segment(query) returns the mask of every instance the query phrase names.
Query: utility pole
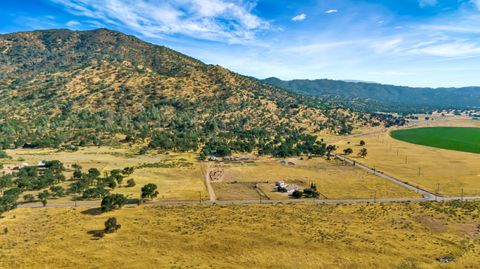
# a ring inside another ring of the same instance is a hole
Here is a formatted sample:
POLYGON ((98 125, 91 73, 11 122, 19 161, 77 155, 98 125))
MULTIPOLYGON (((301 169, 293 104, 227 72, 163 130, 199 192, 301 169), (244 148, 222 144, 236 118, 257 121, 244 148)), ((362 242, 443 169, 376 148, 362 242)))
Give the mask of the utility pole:
POLYGON ((464 189, 462 186, 461 193, 461 199, 463 202, 464 198, 464 189))
POLYGON ((435 201, 439 200, 438 199, 440 185, 441 184, 437 183, 437 187, 435 195, 435 201))
POLYGON ((418 176, 422 175, 421 174, 421 168, 419 166, 418 171, 418 176))

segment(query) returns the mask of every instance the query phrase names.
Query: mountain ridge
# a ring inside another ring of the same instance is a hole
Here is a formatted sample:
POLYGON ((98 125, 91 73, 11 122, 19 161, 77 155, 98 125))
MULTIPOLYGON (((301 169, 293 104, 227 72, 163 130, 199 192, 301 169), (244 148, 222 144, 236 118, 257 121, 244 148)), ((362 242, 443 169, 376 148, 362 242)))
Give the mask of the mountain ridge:
POLYGON ((0 110, 0 148, 19 147, 26 144, 38 147, 50 146, 57 147, 67 144, 80 145, 99 145, 126 142, 148 143, 148 148, 165 150, 184 151, 203 149, 202 153, 256 150, 265 154, 283 155, 318 150, 317 135, 324 131, 342 134, 348 133, 357 125, 369 124, 368 116, 340 108, 330 108, 311 98, 302 96, 236 73, 216 65, 210 65, 165 47, 145 42, 135 37, 106 29, 96 29, 91 31, 45 30, 0 35, 0 99, 4 105, 0 110))
POLYGON ((450 88, 446 87, 438 88, 398 86, 378 83, 358 82, 349 82, 337 80, 324 79, 308 80, 292 80, 286 81, 271 77, 261 81, 295 92, 306 95, 319 97, 323 100, 333 99, 338 102, 365 111, 370 111, 381 110, 387 112, 426 112, 434 110, 449 109, 467 109, 480 107, 480 87, 472 86, 473 87, 450 88))

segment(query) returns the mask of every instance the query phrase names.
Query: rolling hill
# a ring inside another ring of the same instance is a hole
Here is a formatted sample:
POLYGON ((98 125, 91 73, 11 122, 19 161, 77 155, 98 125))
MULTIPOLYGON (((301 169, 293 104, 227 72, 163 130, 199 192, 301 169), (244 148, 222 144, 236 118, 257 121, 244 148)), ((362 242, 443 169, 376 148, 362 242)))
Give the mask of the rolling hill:
POLYGON ((121 33, 105 29, 88 31, 48 30, 0 35, 0 147, 68 147, 122 143, 147 143, 149 148, 180 151, 195 151, 203 146, 203 154, 228 154, 232 151, 251 151, 255 149, 262 153, 283 155, 311 151, 319 145, 315 134, 326 131, 340 134, 349 133, 355 125, 368 123, 368 115, 353 113, 345 109, 330 108, 309 97, 304 97, 235 73, 216 65, 209 65, 165 47, 151 44, 121 33))
POLYGON ((417 88, 387 85, 375 83, 339 81, 323 79, 315 80, 298 80, 284 81, 277 78, 269 78, 262 81, 267 83, 305 95, 318 97, 325 102, 341 103, 341 104, 365 111, 408 112, 423 112, 446 109, 459 109, 480 108, 480 87, 452 88, 417 88))

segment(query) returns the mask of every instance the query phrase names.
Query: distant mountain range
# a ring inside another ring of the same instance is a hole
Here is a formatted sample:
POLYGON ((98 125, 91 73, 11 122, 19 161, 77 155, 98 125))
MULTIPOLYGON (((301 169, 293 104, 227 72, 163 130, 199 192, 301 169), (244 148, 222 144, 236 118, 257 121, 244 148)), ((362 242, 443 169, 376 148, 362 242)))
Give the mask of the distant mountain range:
POLYGON ((480 87, 450 88, 418 88, 378 84, 379 83, 357 82, 341 81, 324 79, 314 80, 298 80, 284 81, 277 78, 269 78, 261 81, 304 95, 313 96, 317 97, 325 102, 339 103, 350 107, 364 111, 415 112, 422 112, 443 109, 459 109, 480 108, 480 87))

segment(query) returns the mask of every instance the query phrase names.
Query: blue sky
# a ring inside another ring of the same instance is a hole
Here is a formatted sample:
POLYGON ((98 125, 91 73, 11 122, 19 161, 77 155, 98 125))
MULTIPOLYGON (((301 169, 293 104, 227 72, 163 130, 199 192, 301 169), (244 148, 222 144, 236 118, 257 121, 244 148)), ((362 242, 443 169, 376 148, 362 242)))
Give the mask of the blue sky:
POLYGON ((480 85, 480 0, 308 0, 304 1, 266 0, 251 1, 247 0, 21 0, 17 1, 3 1, 0 10, 0 33, 5 33, 38 29, 65 28, 76 30, 84 30, 104 27, 128 33, 150 42, 167 46, 209 63, 221 65, 243 74, 263 78, 274 76, 284 79, 305 78, 313 79, 321 78, 359 80, 401 85, 442 87, 480 85))

